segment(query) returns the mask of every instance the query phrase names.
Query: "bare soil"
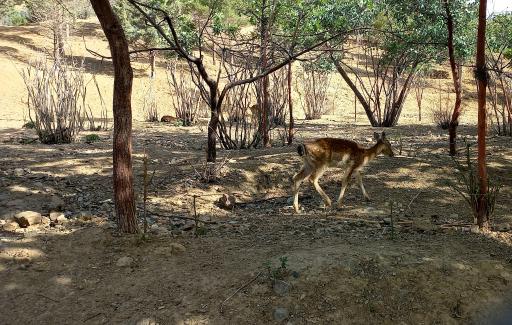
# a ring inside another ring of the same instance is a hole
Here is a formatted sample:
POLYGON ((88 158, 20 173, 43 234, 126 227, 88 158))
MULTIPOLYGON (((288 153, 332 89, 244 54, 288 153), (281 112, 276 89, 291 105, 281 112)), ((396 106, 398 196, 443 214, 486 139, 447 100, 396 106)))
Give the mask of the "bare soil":
MULTIPOLYGON (((63 211, 70 222, 55 225, 43 224, 13 231, 0 230, 0 324, 277 324, 274 313, 279 306, 289 312, 283 324, 491 324, 506 323, 512 307, 512 231, 512 151, 510 138, 488 136, 490 176, 504 185, 499 195, 492 230, 483 233, 469 227, 473 219, 467 205, 452 187, 458 178, 453 163, 447 154, 447 133, 430 125, 428 108, 422 122, 417 122, 415 102, 411 94, 398 127, 386 129, 396 154, 395 158, 379 157, 366 168, 364 181, 372 201, 367 204, 356 187, 348 188, 343 209, 327 210, 320 208, 320 198, 309 183, 303 185, 300 198, 303 212, 294 215, 290 200, 290 179, 301 166, 295 147, 278 146, 248 151, 219 151, 220 170, 216 182, 203 182, 206 139, 205 121, 190 128, 140 122, 144 113, 134 105, 134 168, 139 211, 142 211, 142 158, 145 150, 149 156, 149 170, 154 173, 147 204, 149 231, 146 235, 121 236, 116 232, 111 191, 111 131, 98 132, 99 142, 49 146, 38 143, 34 131, 21 129, 24 119, 24 86, 16 70, 50 42, 38 26, 12 28, 0 27, 0 83, 7 94, 0 97, 0 222, 2 227, 16 211, 33 210, 46 216, 63 200, 63 211), (215 203, 225 192, 234 195, 238 202, 233 210, 223 210, 215 203), (272 288, 275 276, 291 285, 284 293, 272 288), (194 218, 193 196, 200 227, 196 229, 194 218)), ((317 121, 298 121, 297 143, 320 136, 333 136, 351 139, 370 146, 373 132, 361 111, 353 124, 353 97, 340 82, 331 88, 334 111, 317 121)), ((465 113, 459 133, 474 147, 476 130, 472 80, 465 80, 465 113)), ((107 102, 111 101, 111 72, 105 64, 85 53, 91 74, 96 72, 107 102)), ((80 22, 77 31, 85 31, 89 48, 107 50, 96 22, 80 22)), ((332 199, 338 194, 341 174, 332 168, 320 182, 332 199)), ((439 100, 434 87, 450 84, 450 80, 432 81, 426 92, 426 108, 431 107, 439 100)), ((134 101, 140 98, 146 62, 137 62, 134 101)), ((168 105, 162 63, 156 68, 163 105, 168 105)), ((81 36, 75 33, 71 42, 78 57, 84 51, 81 36)))

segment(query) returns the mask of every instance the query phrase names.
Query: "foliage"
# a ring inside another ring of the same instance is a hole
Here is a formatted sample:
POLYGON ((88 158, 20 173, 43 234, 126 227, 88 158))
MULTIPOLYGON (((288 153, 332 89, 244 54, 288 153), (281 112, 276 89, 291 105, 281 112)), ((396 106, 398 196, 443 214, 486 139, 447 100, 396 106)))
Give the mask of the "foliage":
POLYGON ((511 61, 512 57, 512 13, 503 13, 490 18, 488 22, 487 39, 487 44, 491 52, 498 53, 503 52, 505 58, 511 61))
POLYGON ((89 144, 100 141, 102 139, 96 134, 89 134, 85 136, 85 142, 89 144))
POLYGON ((30 12, 26 5, 22 4, 18 5, 10 5, 10 6, 6 3, 0 7, 0 25, 15 26, 25 25, 29 22, 30 18, 30 12))
POLYGON ((273 263, 270 261, 266 261, 263 265, 266 271, 267 271, 268 277, 271 280, 277 280, 275 279, 281 280, 285 278, 290 272, 288 268, 288 257, 284 256, 283 256, 278 259, 280 263, 278 267, 274 267, 273 263))

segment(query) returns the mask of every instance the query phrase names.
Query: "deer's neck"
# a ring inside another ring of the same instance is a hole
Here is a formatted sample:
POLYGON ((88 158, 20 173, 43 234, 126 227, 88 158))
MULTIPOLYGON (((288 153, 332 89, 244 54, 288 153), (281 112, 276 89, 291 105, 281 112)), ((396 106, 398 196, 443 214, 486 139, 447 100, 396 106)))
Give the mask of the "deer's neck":
POLYGON ((378 142, 371 147, 365 150, 365 157, 366 162, 368 162, 372 160, 382 152, 383 148, 381 145, 382 144, 378 142))

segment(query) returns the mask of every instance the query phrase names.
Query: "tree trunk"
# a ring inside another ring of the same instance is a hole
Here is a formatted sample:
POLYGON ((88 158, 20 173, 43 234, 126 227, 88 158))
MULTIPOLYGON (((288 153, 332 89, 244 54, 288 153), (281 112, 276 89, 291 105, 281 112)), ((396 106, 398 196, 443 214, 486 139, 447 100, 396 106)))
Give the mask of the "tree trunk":
POLYGON ((448 0, 444 0, 444 4, 446 15, 446 21, 448 33, 448 47, 450 67, 451 69, 455 92, 456 97, 453 111, 449 125, 449 151, 451 156, 456 156, 456 137, 457 129, 459 122, 459 118, 461 111, 461 71, 460 66, 456 63, 454 51, 453 34, 454 34, 453 17, 450 9, 448 0))
POLYGON ((216 162, 216 151, 217 131, 219 122, 220 106, 222 104, 217 101, 217 91, 216 87, 210 87, 210 109, 211 115, 210 120, 208 125, 207 146, 207 162, 216 162))
POLYGON ((149 52, 150 60, 150 69, 151 67, 150 77, 151 79, 155 78, 156 73, 155 67, 156 55, 156 51, 151 51, 149 52))
POLYGON ((488 190, 488 180, 486 164, 486 103, 487 73, 485 59, 485 44, 486 22, 486 10, 487 0, 480 0, 479 7, 479 18, 477 38, 476 65, 476 69, 475 74, 477 79, 478 91, 478 166, 479 188, 478 206, 477 223, 480 228, 487 227, 489 220, 487 202, 486 198, 488 190))
POLYGON ((133 181, 132 162, 131 158, 132 152, 132 124, 131 97, 133 74, 131 67, 127 41, 123 29, 113 11, 108 0, 90 0, 91 3, 109 43, 114 69, 113 113, 114 117, 113 148, 113 178, 115 209, 120 231, 127 233, 137 233, 139 230, 137 226, 133 181))
MULTIPOLYGON (((263 146, 266 147, 269 145, 269 127, 268 123, 269 107, 269 95, 268 91, 269 85, 269 79, 268 74, 262 78, 261 88, 262 102, 261 110, 262 118, 262 123, 261 127, 262 135, 263 146)), ((263 0, 261 7, 261 22, 260 39, 261 37, 260 54, 261 59, 260 66, 260 73, 266 70, 268 63, 267 51, 268 43, 268 36, 269 20, 266 15, 265 11, 267 4, 266 0, 263 0)))
POLYGON ((358 99, 360 103, 363 107, 368 118, 372 126, 380 126, 370 108, 370 106, 356 86, 349 77, 343 68, 340 63, 333 58, 331 58, 337 70, 358 99))
POLYGON ((291 145, 293 141, 294 131, 294 124, 293 111, 292 90, 292 65, 290 62, 288 65, 287 77, 288 93, 289 118, 288 139, 288 145, 291 145))

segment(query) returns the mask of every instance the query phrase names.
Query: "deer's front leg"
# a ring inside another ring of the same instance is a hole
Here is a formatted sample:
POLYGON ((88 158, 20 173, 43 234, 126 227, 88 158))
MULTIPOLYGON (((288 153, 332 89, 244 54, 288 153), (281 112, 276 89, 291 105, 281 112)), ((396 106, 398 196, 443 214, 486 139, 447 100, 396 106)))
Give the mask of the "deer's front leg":
POLYGON ((293 193, 293 207, 296 213, 299 213, 299 206, 298 197, 299 187, 303 180, 311 174, 311 172, 304 166, 293 178, 293 183, 292 187, 293 193))
POLYGON ((355 177, 356 177, 356 181, 358 184, 366 201, 370 201, 371 200, 368 194, 365 189, 364 185, 363 184, 362 178, 363 178, 361 173, 359 172, 361 171, 357 171, 355 177))

